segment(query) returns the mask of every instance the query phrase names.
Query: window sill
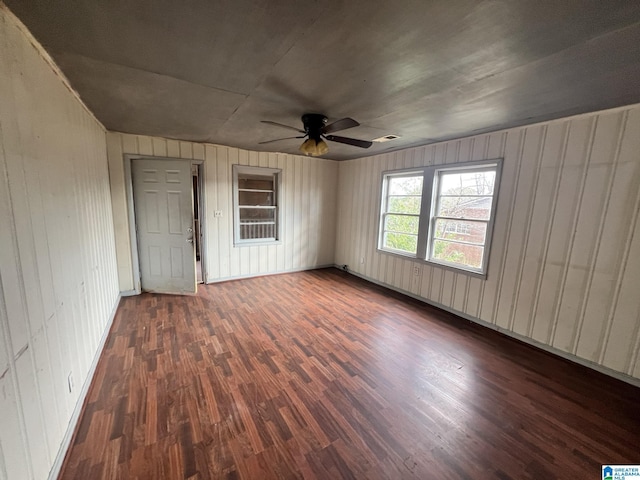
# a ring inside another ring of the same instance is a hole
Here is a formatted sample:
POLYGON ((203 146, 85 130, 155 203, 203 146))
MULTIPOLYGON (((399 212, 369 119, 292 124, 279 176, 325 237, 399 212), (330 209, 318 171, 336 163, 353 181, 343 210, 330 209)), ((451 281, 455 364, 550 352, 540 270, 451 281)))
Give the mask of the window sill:
POLYGON ((398 250, 385 249, 377 248, 377 251, 381 253, 391 254, 392 255, 399 256, 405 258, 410 258, 416 260, 421 260, 419 259, 418 259, 415 253, 405 252, 398 250))
POLYGON ((422 262, 430 265, 435 266, 458 273, 465 274, 469 276, 486 280, 487 276, 487 273, 474 270, 470 270, 460 267, 449 264, 431 260, 423 260, 422 262))
POLYGON ((281 240, 258 239, 258 240, 243 241, 239 242, 234 242, 234 247, 241 247, 262 246, 279 245, 282 243, 281 240))
POLYGON ((441 263, 436 261, 418 258, 415 254, 406 253, 378 248, 375 250, 380 253, 411 260, 417 263, 433 267, 437 267, 457 273, 466 275, 484 280, 488 277, 486 272, 480 272, 466 269, 445 263, 441 263))

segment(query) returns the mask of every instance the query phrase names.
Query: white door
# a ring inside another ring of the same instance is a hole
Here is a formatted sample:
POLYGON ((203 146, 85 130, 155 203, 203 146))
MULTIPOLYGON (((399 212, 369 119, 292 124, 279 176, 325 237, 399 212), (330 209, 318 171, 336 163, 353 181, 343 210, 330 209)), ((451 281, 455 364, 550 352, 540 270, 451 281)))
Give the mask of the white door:
POLYGON ((195 255, 193 240, 193 204, 191 166, 189 161, 154 159, 134 159, 132 163, 133 193, 142 291, 166 293, 196 293, 195 255))

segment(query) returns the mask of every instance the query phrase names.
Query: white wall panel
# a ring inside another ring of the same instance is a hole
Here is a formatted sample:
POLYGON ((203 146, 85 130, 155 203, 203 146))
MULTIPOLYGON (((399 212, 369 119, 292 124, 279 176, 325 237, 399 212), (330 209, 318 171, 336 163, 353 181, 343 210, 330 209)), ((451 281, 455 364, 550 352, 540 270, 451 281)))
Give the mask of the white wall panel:
POLYGON ((347 264, 356 274, 420 297, 429 302, 539 343, 555 350, 636 378, 640 378, 640 297, 638 290, 640 279, 640 105, 601 112, 339 163, 339 203, 336 252, 336 264, 347 264), (444 164, 504 157, 502 177, 487 278, 481 279, 376 250, 382 172, 419 165, 444 164), (419 265, 419 276, 414 275, 413 265, 419 265))
POLYGON ((106 151, 105 131, 74 94, 47 55, 17 19, 0 3, 0 169, 0 478, 19 479, 46 478, 59 452, 93 360, 118 299, 117 276, 106 151), (73 375, 75 387, 69 393, 67 377, 73 375))
POLYGON ((120 290, 125 291, 134 290, 133 270, 124 171, 124 154, 182 158, 186 161, 204 159, 204 174, 205 234, 206 282, 213 282, 234 278, 306 269, 334 264, 338 167, 335 161, 283 154, 249 151, 217 145, 203 144, 112 132, 107 132, 107 141, 112 194, 120 290), (232 164, 282 168, 281 193, 281 240, 279 244, 268 245, 233 247, 232 164), (216 210, 222 211, 222 217, 213 216, 216 210))

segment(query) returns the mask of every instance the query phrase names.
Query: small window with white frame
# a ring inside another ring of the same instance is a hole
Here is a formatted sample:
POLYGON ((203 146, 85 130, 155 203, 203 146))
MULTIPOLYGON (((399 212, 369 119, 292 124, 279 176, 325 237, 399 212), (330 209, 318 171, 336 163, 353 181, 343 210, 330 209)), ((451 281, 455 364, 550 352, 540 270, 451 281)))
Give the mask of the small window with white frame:
POLYGON ((385 188, 384 202, 382 218, 381 241, 382 248, 405 254, 417 253, 418 239, 418 230, 420 217, 423 179, 421 171, 418 175, 411 173, 389 175, 385 188))
POLYGON ((435 192, 431 218, 428 260, 480 272, 483 270, 487 237, 492 216, 493 199, 496 176, 496 166, 458 169, 442 169, 434 172, 435 192))
POLYGON ((235 245, 256 244, 261 244, 279 241, 279 192, 280 170, 268 168, 233 165, 234 223, 234 241, 235 245))
POLYGON ((406 255, 422 260, 484 276, 486 274, 501 164, 500 159, 447 166, 432 166, 406 172, 388 172, 383 175, 383 190, 381 210, 379 250, 406 255))

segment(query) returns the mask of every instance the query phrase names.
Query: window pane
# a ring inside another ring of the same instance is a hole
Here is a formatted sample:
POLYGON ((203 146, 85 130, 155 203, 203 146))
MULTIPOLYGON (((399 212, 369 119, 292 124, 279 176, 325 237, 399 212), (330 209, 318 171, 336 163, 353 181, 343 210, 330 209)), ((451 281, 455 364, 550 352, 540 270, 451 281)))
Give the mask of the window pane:
POLYGON ((398 213, 419 214, 421 205, 421 197, 409 196, 393 196, 388 198, 388 207, 387 211, 391 213, 398 213))
POLYGON ((421 195, 422 191, 423 179, 421 174, 420 176, 406 177, 389 177, 388 195, 421 195))
POLYGON ((240 239, 244 240, 248 239, 275 238, 276 234, 276 209, 240 208, 240 239))
POLYGON ((437 216, 445 216, 459 218, 472 219, 489 220, 491 212, 492 201, 492 197, 460 197, 455 196, 451 197, 441 197, 439 206, 437 216))
POLYGON ((419 217, 408 216, 400 215, 387 215, 385 219, 385 231, 391 231, 404 233, 408 233, 412 234, 417 235, 418 231, 419 217))
POLYGON ((244 240, 251 239, 259 239, 263 238, 268 239, 274 239, 276 236, 276 227, 275 223, 253 223, 247 224, 241 223, 240 228, 240 239, 244 240))
POLYGON ((463 173, 449 172, 440 174, 440 195, 493 195, 496 171, 481 171, 479 172, 469 172, 463 173))
POLYGON ((417 250, 417 235, 403 234, 399 233, 387 232, 384 235, 384 240, 383 245, 385 248, 389 248, 415 254, 417 250))
POLYGON ((451 240, 455 240, 473 243, 479 243, 484 244, 486 236, 487 224, 483 222, 474 222, 443 219, 436 219, 435 237, 440 239, 451 240))
POLYGON ((430 259, 462 268, 478 270, 482 269, 484 252, 487 247, 487 231, 492 211, 497 167, 486 164, 478 167, 461 170, 440 170, 437 174, 437 205, 433 230, 429 232, 431 244, 430 251, 430 259))
POLYGON ((256 205, 267 206, 274 205, 273 199, 275 194, 272 192, 265 192, 243 191, 241 190, 238 192, 239 196, 239 205, 256 205))
POLYGON ((275 208, 262 208, 240 207, 240 222, 243 223, 251 222, 268 221, 275 221, 275 208))
POLYGON ((238 188, 241 189, 268 190, 274 190, 274 180, 273 175, 260 175, 240 174, 238 178, 238 188))
POLYGON ((445 240, 435 240, 433 246, 432 258, 438 260, 450 263, 477 269, 481 268, 483 259, 484 247, 475 245, 468 245, 449 242, 445 240))

